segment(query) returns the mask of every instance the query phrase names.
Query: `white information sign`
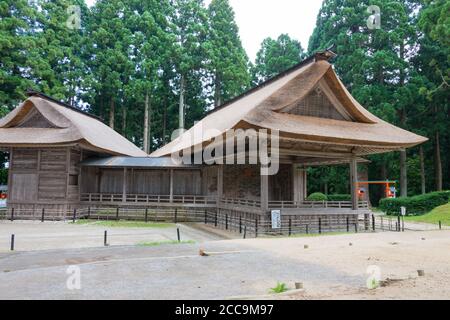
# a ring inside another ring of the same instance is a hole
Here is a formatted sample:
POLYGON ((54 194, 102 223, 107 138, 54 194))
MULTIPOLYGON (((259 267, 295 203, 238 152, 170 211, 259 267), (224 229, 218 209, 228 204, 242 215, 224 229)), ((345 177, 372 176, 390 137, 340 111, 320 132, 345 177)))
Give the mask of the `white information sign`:
POLYGON ((406 207, 403 207, 402 205, 401 210, 401 214, 402 216, 406 216, 406 207))
POLYGON ((279 210, 272 210, 271 213, 272 229, 280 229, 281 227, 281 211, 279 210))

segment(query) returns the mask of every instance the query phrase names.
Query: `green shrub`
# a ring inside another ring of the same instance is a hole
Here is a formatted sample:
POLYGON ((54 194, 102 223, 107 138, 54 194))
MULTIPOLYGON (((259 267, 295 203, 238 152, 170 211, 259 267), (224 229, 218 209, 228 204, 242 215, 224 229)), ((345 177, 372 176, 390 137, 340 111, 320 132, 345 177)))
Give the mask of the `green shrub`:
POLYGON ((328 195, 328 201, 351 201, 351 195, 349 194, 331 194, 333 195, 328 195))
POLYGON ((328 199, 328 198, 325 194, 318 192, 314 193, 313 193, 307 197, 307 200, 310 201, 327 201, 328 199))
POLYGON ((379 208, 384 212, 389 215, 397 215, 401 214, 401 206, 406 207, 407 215, 420 215, 425 214, 437 207, 448 203, 450 198, 450 191, 443 191, 441 192, 434 192, 423 195, 421 195, 410 197, 402 197, 394 199, 388 199, 390 198, 382 199, 380 202, 379 208))

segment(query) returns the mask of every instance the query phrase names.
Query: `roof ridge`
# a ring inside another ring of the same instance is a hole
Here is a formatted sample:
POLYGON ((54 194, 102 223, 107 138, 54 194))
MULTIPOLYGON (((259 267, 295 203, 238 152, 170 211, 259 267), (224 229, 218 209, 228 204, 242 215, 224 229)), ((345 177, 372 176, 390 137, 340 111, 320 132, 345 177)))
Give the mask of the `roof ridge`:
POLYGON ((84 111, 76 107, 52 97, 45 94, 41 92, 30 89, 28 89, 26 93, 28 97, 32 97, 34 96, 39 97, 69 109, 73 111, 77 112, 95 119, 103 123, 103 119, 100 117, 92 114, 86 111, 84 111))
POLYGON ((323 51, 319 51, 307 57, 298 63, 282 72, 268 79, 254 87, 227 101, 220 105, 207 112, 206 112, 205 116, 213 113, 253 93, 266 86, 293 72, 299 68, 313 61, 325 60, 326 61, 336 56, 335 52, 332 52, 330 48, 323 51))

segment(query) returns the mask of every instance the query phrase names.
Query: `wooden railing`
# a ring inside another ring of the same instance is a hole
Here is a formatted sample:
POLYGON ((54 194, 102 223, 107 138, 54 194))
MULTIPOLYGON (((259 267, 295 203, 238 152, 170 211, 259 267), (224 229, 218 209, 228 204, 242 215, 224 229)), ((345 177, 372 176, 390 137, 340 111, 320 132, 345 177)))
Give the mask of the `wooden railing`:
MULTIPOLYGON (((110 204, 112 203, 143 204, 178 204, 203 205, 214 206, 217 202, 217 197, 213 196, 195 195, 172 195, 174 196, 167 195, 126 194, 125 202, 122 194, 110 194, 86 193, 81 195, 81 202, 110 204)), ((352 201, 269 201, 268 205, 270 209, 321 209, 325 208, 346 209, 352 209, 352 201)), ((222 198, 219 202, 224 205, 260 208, 262 203, 258 200, 239 198, 222 198)), ((358 201, 358 209, 366 209, 370 206, 367 201, 358 201)))
POLYGON ((222 204, 231 205, 242 206, 258 208, 261 207, 261 203, 259 200, 255 200, 239 198, 222 198, 221 201, 222 204))
POLYGON ((209 205, 213 205, 217 203, 217 198, 215 197, 199 195, 172 195, 172 199, 170 195, 157 195, 135 194, 127 194, 124 202, 123 194, 110 194, 90 193, 81 194, 80 200, 83 202, 96 203, 117 203, 146 204, 152 203, 153 204, 171 204, 169 203, 178 204, 186 204, 209 205))
MULTIPOLYGON (((269 201, 269 208, 273 209, 294 208, 312 209, 317 208, 331 208, 348 209, 352 209, 352 201, 269 201)), ((358 209, 367 209, 369 206, 368 201, 358 201, 358 209)))

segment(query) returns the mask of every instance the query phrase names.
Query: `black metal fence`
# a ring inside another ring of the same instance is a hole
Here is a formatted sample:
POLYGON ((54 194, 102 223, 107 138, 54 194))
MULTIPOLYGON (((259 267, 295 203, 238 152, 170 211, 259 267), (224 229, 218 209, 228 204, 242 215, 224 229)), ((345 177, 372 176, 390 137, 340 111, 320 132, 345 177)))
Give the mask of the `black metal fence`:
POLYGON ((69 210, 65 211, 48 209, 37 210, 33 209, 0 209, 0 219, 13 221, 17 220, 62 221, 74 221, 82 219, 113 221, 125 220, 132 221, 185 223, 202 223, 220 229, 239 234, 246 237, 271 236, 284 235, 334 233, 382 232, 387 231, 397 232, 404 231, 418 231, 450 229, 441 223, 433 224, 408 221, 401 217, 370 215, 342 215, 338 214, 318 215, 281 215, 281 225, 277 228, 272 228, 272 223, 270 215, 265 216, 253 213, 225 210, 190 208, 160 208, 110 207, 89 207, 69 210))

